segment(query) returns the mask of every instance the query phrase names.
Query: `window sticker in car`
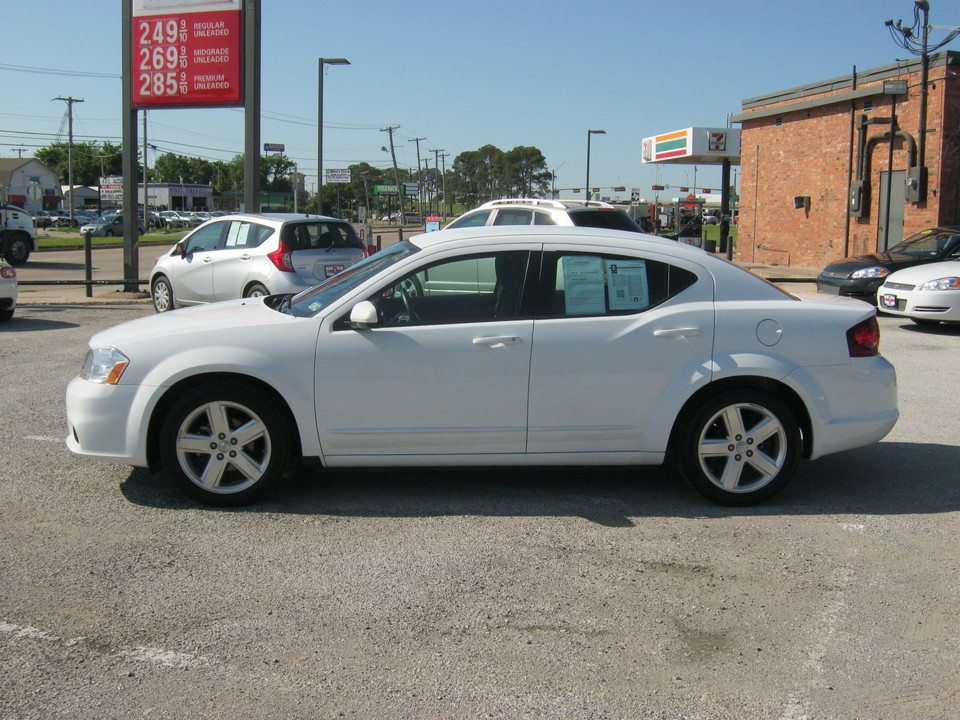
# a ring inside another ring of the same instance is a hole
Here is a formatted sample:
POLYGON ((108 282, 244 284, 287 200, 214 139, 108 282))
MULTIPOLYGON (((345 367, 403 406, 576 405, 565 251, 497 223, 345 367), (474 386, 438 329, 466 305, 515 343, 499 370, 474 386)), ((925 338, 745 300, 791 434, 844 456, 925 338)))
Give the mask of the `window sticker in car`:
POLYGON ((611 310, 635 310, 644 308, 649 305, 649 293, 645 260, 631 260, 629 261, 612 261, 607 263, 607 286, 609 290, 609 305, 611 310))
POLYGON ((567 315, 604 314, 606 309, 605 304, 603 262, 599 256, 566 256, 561 259, 565 293, 565 310, 567 315))

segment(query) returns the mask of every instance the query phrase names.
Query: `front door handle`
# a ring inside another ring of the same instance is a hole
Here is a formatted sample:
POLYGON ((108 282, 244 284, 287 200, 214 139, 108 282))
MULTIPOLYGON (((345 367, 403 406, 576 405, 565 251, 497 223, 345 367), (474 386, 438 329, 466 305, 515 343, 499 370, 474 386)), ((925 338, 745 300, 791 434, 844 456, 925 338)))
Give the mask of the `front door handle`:
POLYGON ((699 328, 671 328, 667 329, 659 329, 654 331, 654 337, 676 338, 681 337, 696 337, 700 335, 700 331, 699 328))
POLYGON ((493 337, 484 337, 474 338, 472 342, 474 345, 491 347, 492 348, 500 348, 509 345, 517 344, 522 340, 516 336, 495 336, 493 337))

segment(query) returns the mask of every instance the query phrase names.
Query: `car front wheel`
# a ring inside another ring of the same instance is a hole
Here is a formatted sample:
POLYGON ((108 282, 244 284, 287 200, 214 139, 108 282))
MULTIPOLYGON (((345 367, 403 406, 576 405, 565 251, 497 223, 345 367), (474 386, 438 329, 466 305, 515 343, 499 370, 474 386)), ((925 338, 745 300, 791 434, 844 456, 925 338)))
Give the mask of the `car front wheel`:
POLYGON ((152 299, 155 311, 159 313, 169 311, 174 309, 173 293, 169 280, 163 276, 159 276, 153 283, 151 290, 152 299))
POLYGON ((288 426, 276 403, 263 393, 251 388, 215 384, 190 390, 173 407, 163 422, 160 432, 160 452, 164 467, 176 485, 189 496, 205 504, 220 506, 233 506, 248 503, 260 497, 276 484, 290 464, 291 444, 288 426))
POLYGON ((5 242, 3 248, 3 254, 10 265, 18 266, 26 263, 30 255, 31 249, 31 244, 28 238, 21 233, 16 233, 9 237, 5 242))
POLYGON ((679 471, 701 494, 720 504, 735 506, 751 505, 766 499, 783 489, 795 473, 800 455, 801 435, 798 423, 792 411, 774 396, 760 391, 745 389, 726 391, 708 399, 695 411, 682 428, 676 452, 676 461, 679 471))

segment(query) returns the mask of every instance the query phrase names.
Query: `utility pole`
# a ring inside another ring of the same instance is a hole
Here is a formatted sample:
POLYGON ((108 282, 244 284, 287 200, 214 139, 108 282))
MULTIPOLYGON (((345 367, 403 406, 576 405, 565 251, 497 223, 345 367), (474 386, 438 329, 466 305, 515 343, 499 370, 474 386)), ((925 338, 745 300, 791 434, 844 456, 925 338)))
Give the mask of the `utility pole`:
POLYGON ((450 154, 443 152, 438 156, 441 158, 443 167, 441 173, 441 192, 442 200, 440 204, 440 216, 445 219, 446 215, 445 204, 447 201, 447 197, 445 191, 445 158, 450 154))
POLYGON ((420 151, 420 141, 427 139, 422 137, 416 137, 409 141, 414 143, 415 141, 417 149, 418 186, 418 201, 421 214, 423 213, 423 202, 424 198, 423 183, 423 178, 420 151))
MULTIPOLYGON (((440 154, 444 152, 444 149, 433 149, 429 151, 435 154, 435 168, 439 174, 440 171, 440 160, 439 158, 440 154)), ((438 197, 438 213, 440 207, 442 204, 438 197)))
POLYGON ((73 115, 72 108, 74 103, 83 103, 84 99, 77 99, 70 97, 55 97, 53 101, 63 101, 67 103, 68 125, 68 186, 70 194, 69 215, 70 220, 73 221, 74 217, 73 160, 73 115))
POLYGON ((399 212, 398 221, 402 227, 405 214, 402 187, 400 180, 398 166, 397 166, 393 136, 393 132, 400 126, 391 126, 386 128, 382 128, 380 132, 388 132, 390 140, 390 149, 395 178, 395 180, 398 196, 399 212))

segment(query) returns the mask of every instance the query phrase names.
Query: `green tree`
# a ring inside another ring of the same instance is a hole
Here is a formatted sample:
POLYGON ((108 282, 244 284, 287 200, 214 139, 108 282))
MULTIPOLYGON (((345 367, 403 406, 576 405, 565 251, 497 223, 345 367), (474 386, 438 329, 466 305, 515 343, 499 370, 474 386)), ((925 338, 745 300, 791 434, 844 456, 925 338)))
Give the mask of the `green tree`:
MULTIPOLYGON (((121 148, 108 142, 100 143, 92 141, 85 143, 73 143, 73 182, 78 185, 98 185, 100 175, 109 176, 122 174, 121 148)), ((35 151, 34 157, 57 173, 61 184, 67 184, 69 176, 69 143, 59 142, 35 151)))

